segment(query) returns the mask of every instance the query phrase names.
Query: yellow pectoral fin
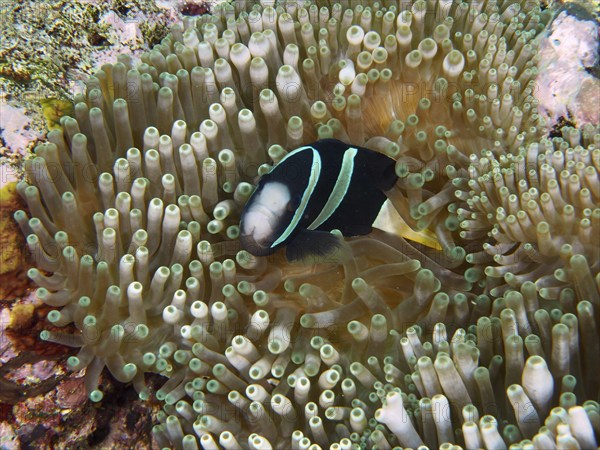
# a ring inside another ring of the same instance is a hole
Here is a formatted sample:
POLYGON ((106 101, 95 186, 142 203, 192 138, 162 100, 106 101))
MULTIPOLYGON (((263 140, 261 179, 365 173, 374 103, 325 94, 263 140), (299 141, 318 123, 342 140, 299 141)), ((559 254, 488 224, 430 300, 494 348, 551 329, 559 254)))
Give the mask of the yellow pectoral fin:
POLYGON ((373 225, 375 227, 387 232, 399 235, 405 239, 421 244, 436 250, 442 250, 435 234, 431 231, 427 229, 420 231, 413 230, 399 214, 387 199, 383 206, 373 225))

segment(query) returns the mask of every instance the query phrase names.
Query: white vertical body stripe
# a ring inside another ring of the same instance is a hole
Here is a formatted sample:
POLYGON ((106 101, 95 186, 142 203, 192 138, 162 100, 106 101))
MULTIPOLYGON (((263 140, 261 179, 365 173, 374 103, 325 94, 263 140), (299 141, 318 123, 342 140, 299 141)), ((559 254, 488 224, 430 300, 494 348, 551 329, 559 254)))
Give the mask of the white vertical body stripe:
POLYGON ((346 194, 350 184, 354 168, 354 159, 357 153, 357 148, 350 148, 344 152, 341 168, 338 177, 326 203, 317 217, 308 227, 309 230, 313 230, 317 228, 327 220, 335 211, 343 200, 346 194))
POLYGON ((277 164, 273 166, 271 170, 280 165, 286 160, 292 156, 300 152, 307 150, 312 150, 314 153, 315 149, 313 147, 309 146, 304 146, 296 149, 286 154, 277 164))
POLYGON ((296 210, 292 219, 288 226, 275 242, 270 247, 273 248, 286 240, 293 231, 294 231, 302 217, 319 179, 321 171, 321 159, 319 153, 313 147, 303 147, 285 156, 280 162, 280 164, 291 155, 301 150, 311 149, 313 154, 312 165, 307 186, 302 196, 300 204, 296 210))

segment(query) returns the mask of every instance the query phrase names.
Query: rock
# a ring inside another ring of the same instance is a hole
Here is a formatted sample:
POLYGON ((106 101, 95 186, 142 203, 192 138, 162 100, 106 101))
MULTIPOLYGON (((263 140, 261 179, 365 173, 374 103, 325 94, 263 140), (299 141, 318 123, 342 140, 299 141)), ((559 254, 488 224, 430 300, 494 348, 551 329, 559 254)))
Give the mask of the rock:
POLYGON ((0 189, 0 301, 11 300, 24 295, 29 284, 29 280, 26 275, 27 267, 25 254, 23 251, 25 244, 22 234, 14 220, 13 215, 15 211, 24 207, 19 196, 16 191, 16 183, 8 183, 0 189))

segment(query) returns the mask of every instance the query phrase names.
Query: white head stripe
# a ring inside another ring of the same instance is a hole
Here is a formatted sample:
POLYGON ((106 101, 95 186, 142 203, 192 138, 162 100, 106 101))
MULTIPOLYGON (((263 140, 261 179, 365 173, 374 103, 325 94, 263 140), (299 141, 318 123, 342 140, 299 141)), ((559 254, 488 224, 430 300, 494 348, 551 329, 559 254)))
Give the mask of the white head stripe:
POLYGON ((335 211, 343 200, 349 187, 354 168, 354 159, 357 153, 357 148, 349 148, 344 153, 341 168, 338 177, 326 203, 317 217, 308 227, 309 230, 313 230, 317 228, 327 220, 335 211))
MULTIPOLYGON (((297 226, 302 217, 320 176, 321 168, 321 159, 319 153, 313 147, 308 147, 312 149, 313 157, 308 184, 302 196, 300 204, 296 210, 292 219, 292 220, 286 229, 276 241, 271 246, 272 248, 285 241, 297 226)), ((294 153, 300 150, 306 149, 307 147, 292 152, 294 153)), ((280 163, 285 160, 285 157, 280 163)))
POLYGON ((251 234, 256 242, 260 243, 269 238, 273 238, 272 234, 284 212, 290 200, 290 195, 288 187, 285 184, 277 182, 268 182, 264 186, 246 212, 245 218, 243 222, 242 234, 251 234))

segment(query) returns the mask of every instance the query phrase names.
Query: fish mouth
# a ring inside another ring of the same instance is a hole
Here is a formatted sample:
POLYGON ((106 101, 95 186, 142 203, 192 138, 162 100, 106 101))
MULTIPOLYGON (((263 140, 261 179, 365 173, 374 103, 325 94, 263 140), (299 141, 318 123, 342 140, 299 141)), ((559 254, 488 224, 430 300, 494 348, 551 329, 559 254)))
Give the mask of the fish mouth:
POLYGON ((266 256, 271 254, 275 251, 269 244, 271 243, 260 243, 255 240, 252 234, 240 234, 239 238, 242 248, 249 253, 254 256, 266 256))
POLYGON ((240 235, 239 239, 243 249, 255 256, 264 256, 274 253, 275 250, 271 248, 273 241, 273 234, 278 222, 278 217, 267 207, 261 204, 254 204, 249 212, 247 211, 240 224, 240 235))

